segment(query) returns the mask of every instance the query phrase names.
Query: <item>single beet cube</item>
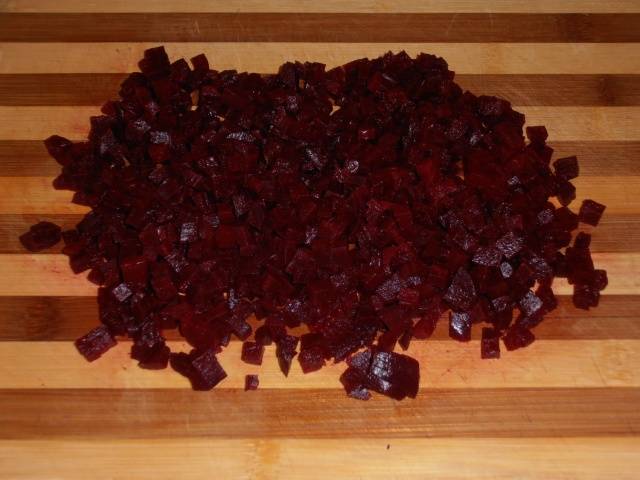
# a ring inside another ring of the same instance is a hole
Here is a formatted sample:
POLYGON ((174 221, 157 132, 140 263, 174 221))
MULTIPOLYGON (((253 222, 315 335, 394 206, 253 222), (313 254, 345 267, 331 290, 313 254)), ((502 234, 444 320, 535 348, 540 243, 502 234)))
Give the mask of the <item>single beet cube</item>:
POLYGON ((530 291, 529 291, 520 299, 519 303, 520 309, 525 316, 531 316, 539 312, 543 306, 543 302, 537 295, 530 291))
POLYGON ((69 155, 72 149, 72 142, 66 138, 56 135, 48 137, 44 142, 45 146, 50 156, 56 160, 62 166, 68 165, 72 160, 69 155))
POLYGON ((572 179, 578 177, 579 173, 579 167, 577 159, 574 155, 569 157, 563 158, 556 160, 553 164, 555 171, 556 176, 562 179, 567 181, 572 179))
POLYGON ((371 394, 366 386, 367 382, 366 372, 364 372, 352 367, 348 367, 339 378, 348 396, 360 400, 370 400, 371 394))
POLYGON ((548 132, 544 126, 527 126, 526 129, 526 134, 531 143, 539 146, 544 145, 548 137, 548 132))
POLYGON ((565 207, 569 205, 576 197, 576 189, 574 185, 568 181, 562 180, 558 182, 557 189, 557 197, 560 203, 565 207))
POLYGON ((481 351, 481 358, 484 359, 496 358, 500 358, 500 349, 499 336, 498 332, 494 329, 490 328, 482 328, 481 351))
POLYGON ((471 337, 471 317, 468 313, 450 312, 449 335, 450 337, 459 341, 469 341, 471 337))
POLYGON ((228 376, 217 360, 214 349, 210 349, 192 359, 193 376, 190 379, 195 390, 210 390, 225 378, 228 376))
POLYGON ((116 341, 108 330, 106 326, 100 326, 95 328, 85 335, 75 341, 75 345, 79 352, 89 361, 93 361, 97 359, 101 356, 108 350, 116 345, 116 341))
POLYGON ((604 290, 608 284, 608 278, 606 270, 596 269, 594 272, 593 280, 591 286, 599 291, 604 290))
POLYGON ((496 248, 490 247, 479 247, 476 251, 472 259, 473 262, 480 265, 489 266, 499 266, 502 258, 502 252, 496 248))
POLYGON ((245 385, 244 390, 247 391, 253 390, 257 390, 259 385, 259 380, 258 375, 252 374, 250 374, 245 376, 245 385))
POLYGON ((509 232, 502 237, 496 242, 496 246, 498 250, 502 252, 507 259, 510 259, 522 250, 524 243, 523 238, 516 235, 512 232, 509 232))
POLYGON ((579 213, 579 218, 581 222, 589 224, 595 226, 597 226, 602 215, 606 207, 599 203, 589 199, 583 201, 579 213))
POLYGON ((42 221, 30 227, 29 231, 20 236, 20 241, 26 249, 32 252, 36 252, 53 246, 59 242, 61 238, 61 231, 60 227, 50 222, 42 221))
POLYGON ((444 299, 453 309, 464 311, 470 309, 476 298, 476 292, 473 280, 469 274, 464 268, 460 268, 454 276, 444 297, 444 299))
POLYGON ((573 302, 574 306, 578 308, 587 310, 591 307, 596 307, 599 302, 599 296, 600 296, 598 288, 589 285, 585 285, 576 284, 574 287, 573 298, 573 302))
POLYGON ((503 338, 506 349, 510 351, 528 346, 535 340, 535 337, 530 330, 518 324, 515 324, 509 328, 503 338))
POLYGON ((288 376, 293 358, 297 354, 296 349, 298 342, 298 338, 290 335, 286 335, 277 341, 276 348, 276 355, 281 370, 285 376, 288 376))
POLYGON ((388 396, 397 400, 401 400, 406 397, 415 398, 418 392, 420 375, 418 362, 414 359, 408 356, 391 352, 384 352, 378 351, 373 354, 367 379, 369 388, 377 392, 388 396))
POLYGON ((261 365, 262 363, 264 351, 264 346, 255 342, 244 342, 242 348, 241 359, 246 363, 256 365, 261 365))

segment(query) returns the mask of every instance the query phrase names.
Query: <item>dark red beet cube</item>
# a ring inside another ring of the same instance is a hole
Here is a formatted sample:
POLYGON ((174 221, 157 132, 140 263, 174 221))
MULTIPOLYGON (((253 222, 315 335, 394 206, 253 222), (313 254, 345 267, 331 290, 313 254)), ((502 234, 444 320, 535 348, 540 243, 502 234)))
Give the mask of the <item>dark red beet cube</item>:
POLYGON ((482 328, 481 351, 481 358, 484 359, 496 358, 500 358, 500 352, 499 333, 495 330, 491 328, 482 328))
POLYGON ((415 398, 418 392, 420 375, 419 374, 419 365, 416 360, 408 356, 391 352, 384 352, 378 351, 373 354, 368 375, 368 386, 372 390, 398 400, 401 400, 406 397, 415 398))
POLYGON ((450 312, 449 335, 450 337, 459 341, 469 341, 471 337, 471 316, 465 312, 450 312))
POLYGON ((297 354, 296 349, 298 342, 298 338, 290 335, 287 335, 277 341, 276 348, 276 356, 278 360, 280 368, 284 375, 288 376, 293 358, 297 354))
POLYGON ((548 137, 548 132, 544 126, 530 126, 526 127, 526 136, 531 142, 532 144, 537 145, 543 145, 548 137))
POLYGON ((473 280, 469 274, 465 269, 461 268, 460 267, 454 276, 444 297, 444 299, 454 310, 464 311, 470 309, 476 298, 476 292, 473 280))
POLYGON ((509 328, 503 338, 506 349, 510 351, 528 346, 535 340, 535 337, 530 330, 518 324, 515 324, 509 328))
POLYGON ((574 155, 570 157, 567 157, 556 160, 553 164, 555 171, 556 176, 562 179, 567 181, 577 177, 579 174, 579 167, 577 159, 574 155))
POLYGON ((242 348, 241 359, 246 363, 256 365, 261 365, 262 363, 264 351, 264 346, 255 342, 244 342, 242 348))
POLYGON ((589 224, 595 226, 597 226, 604 211, 606 207, 601 204, 589 199, 584 200, 580 208, 579 214, 579 218, 581 222, 589 224))
POLYGON ((52 247, 60 241, 61 237, 61 231, 60 227, 50 222, 42 221, 30 227, 29 231, 20 236, 20 241, 26 249, 32 252, 37 252, 52 247))
POLYGON ((253 390, 257 390, 259 385, 259 380, 258 375, 252 374, 245 376, 245 385, 244 390, 247 391, 253 390))
POLYGON ((95 328, 85 335, 75 341, 75 345, 79 352, 89 361, 93 361, 99 358, 108 350, 116 345, 116 341, 109 331, 106 326, 100 326, 95 328))
POLYGON ((578 308, 587 310, 591 307, 596 307, 599 302, 599 289, 593 286, 576 284, 574 287, 573 300, 573 304, 578 308))
POLYGON ((212 389, 228 375, 219 363, 216 357, 216 353, 214 349, 209 349, 201 353, 194 351, 188 355, 188 360, 185 366, 177 365, 177 362, 172 362, 172 367, 184 375, 188 377, 194 390, 200 390, 204 391, 212 389))
POLYGON ((591 239, 591 235, 584 232, 579 232, 575 238, 574 241, 574 247, 576 248, 587 249, 590 247, 591 239))

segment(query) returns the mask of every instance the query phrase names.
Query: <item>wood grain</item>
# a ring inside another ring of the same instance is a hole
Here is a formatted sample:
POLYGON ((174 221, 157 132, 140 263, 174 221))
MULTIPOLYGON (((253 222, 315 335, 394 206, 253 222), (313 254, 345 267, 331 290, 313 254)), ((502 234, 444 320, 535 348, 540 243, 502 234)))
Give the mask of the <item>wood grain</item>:
POLYGON ((534 3, 527 0, 496 0, 489 2, 478 0, 391 0, 379 1, 357 0, 280 0, 276 2, 272 0, 228 0, 222 1, 200 0, 191 0, 180 2, 169 0, 111 0, 108 4, 93 0, 60 0, 53 2, 46 0, 0 0, 0 11, 11 12, 49 12, 54 13, 77 12, 251 12, 283 12, 332 13, 338 12, 351 13, 366 12, 387 13, 391 12, 414 13, 444 12, 463 13, 483 12, 488 13, 636 13, 640 12, 640 7, 636 0, 612 0, 605 2, 594 0, 564 0, 560 2, 553 0, 539 0, 534 3))
MULTIPOLYGON (((623 106, 640 105, 640 75, 535 75, 483 75, 464 74, 456 76, 456 80, 463 88, 473 92, 503 97, 515 104, 526 106, 531 105, 562 106, 623 106)), ((88 74, 9 74, 0 75, 0 106, 32 106, 101 105, 108 99, 115 98, 120 86, 126 75, 114 73, 88 74)))
MULTIPOLYGON (((98 324, 98 308, 96 300, 90 297, 59 297, 45 296, 16 297, 0 297, 0 316, 3 320, 0 324, 0 341, 72 341, 88 332, 98 324)), ((605 295, 601 299, 598 308, 590 311, 588 315, 574 307, 570 296, 558 296, 559 308, 545 318, 545 321, 535 328, 536 338, 540 340, 559 340, 640 339, 640 321, 637 316, 637 312, 640 307, 639 297, 622 295, 610 296, 605 295)), ((441 319, 431 339, 436 340, 445 340, 449 338, 448 329, 448 314, 444 314, 441 319)), ((167 330, 162 332, 168 340, 182 340, 178 330, 167 330)), ((471 339, 480 340, 481 329, 473 329, 471 339)), ((261 321, 250 321, 255 330, 261 321)), ((307 331, 303 326, 297 330, 302 333, 307 331)), ((230 341, 240 341, 234 336, 230 341)))
MULTIPOLYGON (((361 57, 374 58, 388 51, 404 51, 413 56, 425 52, 445 57, 452 69, 459 73, 510 74, 640 74, 640 49, 638 43, 457 43, 336 43, 329 45, 319 43, 265 42, 220 43, 192 42, 176 43, 162 42, 171 58, 190 58, 204 52, 218 70, 235 69, 239 71, 274 72, 282 63, 293 60, 322 62, 331 68, 361 57)), ((45 73, 119 73, 135 71, 145 49, 158 46, 158 42, 137 43, 121 42, 62 43, 58 42, 36 43, 30 42, 0 43, 0 74, 45 73)))
POLYGON ((166 42, 389 42, 634 42, 640 41, 640 14, 596 13, 587 15, 575 13, 558 14, 502 13, 231 13, 199 13, 196 17, 187 13, 0 13, 0 42, 99 42, 120 41, 143 42, 147 41, 166 42))
POLYGON ((127 478, 131 480, 145 480, 149 478, 195 480, 207 475, 218 477, 221 471, 238 480, 259 478, 324 479, 327 471, 341 471, 347 478, 388 479, 388 465, 395 465, 394 474, 404 479, 436 478, 445 480, 458 479, 491 480, 510 477, 526 469, 527 479, 578 478, 585 480, 601 480, 607 478, 634 480, 640 465, 640 442, 635 438, 623 437, 575 438, 445 438, 395 439, 373 438, 364 442, 360 439, 271 439, 267 437, 240 439, 189 438, 153 440, 104 440, 87 442, 78 440, 18 440, 0 441, 0 463, 7 463, 6 474, 13 479, 34 479, 44 470, 54 472, 62 478, 113 479, 114 465, 126 463, 127 478), (48 452, 49 458, 42 459, 42 451, 48 452), (147 461, 151 450, 154 461, 147 461), (452 473, 443 472, 444 466, 452 473))
MULTIPOLYGON (((636 437, 640 429, 640 388, 574 388, 559 388, 450 390, 432 389, 413 400, 398 402, 377 395, 365 404, 346 397, 340 390, 260 390, 248 393, 226 389, 205 393, 186 390, 140 389, 107 390, 103 389, 70 389, 0 390, 0 438, 34 440, 45 438, 71 440, 201 438, 217 439, 244 438, 384 438, 387 442, 397 438, 448 438, 485 437, 523 438, 542 437, 602 437, 615 436, 636 437)), ((312 457, 320 458, 323 452, 320 448, 312 457)), ((445 469, 454 475, 457 468, 445 469)), ((150 450, 148 459, 154 458, 154 452, 150 450)), ((517 473, 523 468, 515 466, 517 473)))

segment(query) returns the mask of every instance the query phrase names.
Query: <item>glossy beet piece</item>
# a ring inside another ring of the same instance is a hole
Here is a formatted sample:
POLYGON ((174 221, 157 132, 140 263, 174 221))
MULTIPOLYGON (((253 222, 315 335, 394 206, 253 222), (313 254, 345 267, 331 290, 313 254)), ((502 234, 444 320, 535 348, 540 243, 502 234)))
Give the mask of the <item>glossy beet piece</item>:
POLYGON ((82 337, 78 338, 75 342, 75 345, 79 352, 89 361, 93 361, 99 358, 108 350, 116 345, 116 341, 109 331, 106 326, 100 326, 95 328, 82 337))
POLYGON ((536 338, 530 330, 517 324, 509 328, 503 338, 506 349, 510 351, 525 347, 531 344, 536 338))
POLYGON ((499 334, 496 330, 489 328, 482 328, 481 349, 481 359, 487 359, 500 358, 500 338, 499 334))
POLYGON ((582 201, 579 213, 579 218, 581 222, 589 224, 595 226, 597 226, 604 211, 606 207, 599 203, 589 199, 582 201))
POLYGON ((194 390, 199 390, 203 391, 210 390, 227 377, 227 374, 219 363, 216 357, 216 353, 214 349, 209 349, 203 352, 193 350, 188 354, 182 353, 172 354, 170 360, 172 368, 189 379, 194 390))
MULTIPOLYGON (((593 308, 609 279, 593 263, 587 233, 572 239, 579 221, 597 223, 604 207, 586 201, 579 217, 568 206, 577 194, 571 182, 579 173, 576 157, 554 160, 544 126, 525 126, 525 118, 503 99, 462 91, 444 60, 424 53, 413 59, 403 52, 353 62, 328 70, 320 63, 287 62, 273 75, 214 70, 204 55, 171 63, 162 46, 146 50, 138 71, 123 80, 117 100, 105 102, 100 115, 91 118, 88 139, 77 143, 55 135, 45 141, 46 148, 62 169, 53 187, 73 191, 73 201, 90 209, 75 227, 61 234, 71 269, 98 285, 99 318, 105 328, 103 336, 85 340, 88 353, 111 343, 107 334, 127 336, 132 340, 131 356, 144 368, 172 367, 190 379, 194 389, 210 389, 226 375, 215 358, 235 336, 243 341, 242 360, 259 365, 265 345, 274 343, 280 369, 288 375, 295 356, 305 374, 347 359, 349 366, 340 379, 349 395, 365 400, 375 391, 397 398, 417 393, 417 364, 392 352, 433 334, 438 319, 450 310, 450 336, 468 341, 472 324, 485 323, 512 345, 525 345, 528 332, 558 305, 551 287, 554 276, 564 276, 575 289, 574 302, 581 308, 593 308), (163 331, 176 328, 194 350, 170 355, 163 331)), ((54 244, 61 235, 57 227, 39 225, 25 235, 22 242, 33 251, 54 244)), ((483 336, 481 355, 494 355, 495 338, 483 336)))
POLYGON ((264 351, 264 346, 255 342, 244 342, 242 348, 241 359, 246 363, 256 365, 261 365, 262 363, 264 351))
POLYGON ((61 239, 61 231, 60 227, 50 222, 42 221, 30 227, 29 231, 20 236, 20 241, 26 249, 32 252, 37 252, 51 247, 57 244, 61 239))
POLYGON ((245 376, 245 385, 244 390, 247 391, 253 390, 257 390, 259 385, 259 380, 258 375, 252 374, 250 374, 245 376))

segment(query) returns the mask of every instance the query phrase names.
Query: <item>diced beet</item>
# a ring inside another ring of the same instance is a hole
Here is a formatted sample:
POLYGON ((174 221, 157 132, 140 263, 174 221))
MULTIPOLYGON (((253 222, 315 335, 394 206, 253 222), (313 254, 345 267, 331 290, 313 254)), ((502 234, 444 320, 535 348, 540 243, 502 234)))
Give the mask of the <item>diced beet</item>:
POLYGON ((201 353, 195 350, 188 354, 181 353, 171 355, 171 364, 172 368, 188 378, 190 381, 193 389, 205 391, 213 388, 225 378, 227 374, 219 363, 216 357, 216 353, 214 349, 209 349, 201 353))
POLYGON ((293 358, 297 354, 296 349, 298 342, 298 338, 290 335, 287 335, 277 341, 276 348, 276 356, 278 360, 280 368, 284 375, 288 376, 293 358))
POLYGON ((450 337, 459 341, 469 341, 471 337, 471 316, 465 312, 450 312, 449 333, 450 337))
POLYGON ((567 157, 556 160, 553 164, 555 171, 556 176, 566 181, 576 178, 579 174, 579 168, 577 159, 574 155, 570 157, 567 157))
POLYGON ((469 274, 464 268, 460 268, 454 276, 444 297, 444 298, 453 309, 460 311, 468 310, 472 305, 476 298, 476 292, 473 280, 469 274))
POLYGON ((595 226, 597 226, 604 211, 606 207, 599 203, 588 199, 584 200, 580 208, 579 214, 579 218, 581 222, 589 224, 595 226))
MULTIPOLYGON (((78 349, 91 361, 115 344, 114 334, 132 338, 131 356, 144 368, 164 368, 168 362, 199 390, 210 390, 226 376, 216 357, 235 335, 243 341, 242 360, 253 365, 261 364, 265 345, 275 342, 278 364, 286 376, 296 355, 304 374, 346 359, 349 366, 340 379, 350 397, 368 400, 373 390, 398 399, 418 393, 419 369, 416 360, 392 352, 397 343, 406 350, 412 338, 430 338, 441 315, 450 309, 449 334, 457 340, 469 340, 472 323, 487 323, 481 342, 481 357, 498 357, 500 335, 509 349, 524 347, 534 339, 530 330, 558 305, 551 287, 554 277, 565 277, 574 287, 574 303, 581 309, 595 306, 608 282, 606 272, 595 269, 590 250, 590 234, 580 233, 570 245, 579 221, 597 225, 605 206, 586 199, 578 216, 566 207, 577 195, 571 180, 580 173, 575 156, 554 160, 545 126, 525 126, 525 118, 504 99, 463 92, 443 59, 423 53, 412 59, 404 52, 354 61, 327 71, 320 63, 287 62, 274 75, 212 70, 204 54, 171 63, 163 47, 147 49, 137 71, 122 82, 118 100, 105 102, 100 115, 91 118, 88 139, 76 143, 55 135, 45 140, 45 147, 61 167, 53 188, 72 190, 72 201, 90 209, 75 227, 65 232, 47 221, 35 225, 19 239, 30 252, 52 247, 62 238, 71 269, 97 285, 100 327, 77 341, 78 349), (170 353, 163 330, 176 329, 194 349, 189 353, 170 353), (262 322, 251 341, 250 316, 262 322), (298 349, 297 329, 304 331, 298 349)), ((247 378, 247 389, 258 383, 256 377, 247 378)))
POLYGON ((108 330, 106 326, 100 326, 95 328, 85 335, 79 338, 75 341, 75 345, 79 352, 89 361, 93 361, 99 358, 108 350, 116 345, 116 341, 108 330))
POLYGON ((260 344, 253 342, 244 342, 242 348, 241 359, 246 363, 256 365, 261 365, 262 363, 264 351, 264 346, 260 344))
POLYGON ((535 340, 535 337, 530 330, 517 324, 509 328, 503 338, 506 349, 510 351, 528 346, 535 340))
POLYGON ((253 390, 257 390, 259 385, 259 380, 258 375, 252 374, 250 374, 245 376, 245 385, 244 390, 247 391, 253 390))
POLYGON ((500 345, 499 341, 500 337, 498 332, 496 330, 489 328, 482 328, 481 351, 481 358, 483 359, 500 358, 500 345))
POLYGON ((29 231, 20 236, 20 241, 26 249, 32 252, 37 252, 51 247, 57 244, 61 238, 61 231, 60 227, 50 222, 42 221, 30 227, 29 231))

